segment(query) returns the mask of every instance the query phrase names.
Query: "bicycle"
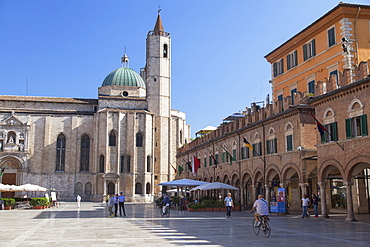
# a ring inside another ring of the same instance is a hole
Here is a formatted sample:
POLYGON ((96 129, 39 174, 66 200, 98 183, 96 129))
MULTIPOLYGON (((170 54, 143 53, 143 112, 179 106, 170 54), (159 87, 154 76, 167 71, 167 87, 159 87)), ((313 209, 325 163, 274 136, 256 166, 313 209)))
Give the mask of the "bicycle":
POLYGON ((170 215, 170 208, 169 204, 165 206, 163 207, 165 207, 163 211, 163 208, 161 208, 161 212, 160 210, 161 213, 162 218, 163 217, 167 216, 165 217, 169 217, 170 215))
POLYGON ((267 238, 270 236, 271 232, 271 227, 269 218, 266 214, 266 216, 263 216, 259 217, 260 221, 260 223, 261 224, 257 225, 258 221, 257 223, 256 219, 253 219, 253 223, 252 225, 253 231, 255 235, 258 235, 261 230, 262 232, 265 236, 267 238))

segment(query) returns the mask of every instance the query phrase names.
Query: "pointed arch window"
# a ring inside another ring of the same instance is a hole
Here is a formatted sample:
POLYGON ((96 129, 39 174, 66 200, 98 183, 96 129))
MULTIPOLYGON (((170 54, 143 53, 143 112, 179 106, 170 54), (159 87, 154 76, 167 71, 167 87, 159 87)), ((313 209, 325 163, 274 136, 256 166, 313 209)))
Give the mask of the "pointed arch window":
POLYGON ((65 169, 65 155, 66 143, 66 139, 64 135, 62 134, 61 134, 57 137, 56 148, 56 166, 55 170, 58 171, 64 171, 65 169))
POLYGON ((146 185, 146 194, 150 194, 151 192, 150 188, 151 190, 151 187, 149 181, 146 185))
POLYGON ((143 137, 141 133, 137 133, 136 136, 136 147, 142 147, 143 145, 143 137))
POLYGON ((109 135, 109 146, 116 146, 116 134, 114 130, 112 130, 109 135))
POLYGON ((80 154, 80 171, 89 171, 89 163, 90 145, 90 139, 88 135, 83 135, 81 139, 80 154))
POLYGON ((99 173, 104 173, 105 163, 105 159, 104 155, 101 155, 99 161, 99 173))
POLYGON ((135 194, 142 194, 142 184, 138 182, 138 183, 135 184, 135 194))

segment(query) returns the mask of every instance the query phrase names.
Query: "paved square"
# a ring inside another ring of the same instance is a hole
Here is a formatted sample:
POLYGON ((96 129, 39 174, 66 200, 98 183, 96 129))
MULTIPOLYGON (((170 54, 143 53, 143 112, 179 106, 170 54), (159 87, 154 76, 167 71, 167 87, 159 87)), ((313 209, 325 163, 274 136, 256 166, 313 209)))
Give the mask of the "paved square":
POLYGON ((41 210, 0 210, 0 246, 76 246, 141 246, 160 247, 167 246, 208 246, 292 246, 292 244, 302 246, 333 246, 337 247, 354 245, 359 246, 370 246, 370 215, 364 215, 356 216, 360 221, 352 223, 344 222, 345 214, 332 214, 330 219, 315 218, 301 219, 296 212, 286 216, 271 216, 272 232, 269 238, 254 235, 252 231, 252 214, 246 211, 238 212, 232 212, 232 218, 225 218, 225 212, 188 212, 184 215, 179 215, 178 211, 172 209, 170 218, 160 218, 159 209, 153 204, 132 204, 128 203, 125 205, 127 217, 108 217, 107 208, 103 203, 97 203, 83 202, 79 210, 74 202, 61 203, 61 207, 41 210))

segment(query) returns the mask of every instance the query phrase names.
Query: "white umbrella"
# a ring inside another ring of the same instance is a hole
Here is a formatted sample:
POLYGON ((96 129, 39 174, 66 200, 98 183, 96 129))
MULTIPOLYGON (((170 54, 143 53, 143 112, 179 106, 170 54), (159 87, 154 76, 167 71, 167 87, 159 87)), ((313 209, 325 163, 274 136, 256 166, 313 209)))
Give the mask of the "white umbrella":
POLYGON ((167 182, 165 182, 157 184, 157 185, 168 186, 175 186, 173 187, 180 186, 198 186, 204 184, 210 184, 207 182, 200 181, 196 180, 186 179, 181 179, 179 180, 175 180, 167 182))
POLYGON ((26 184, 18 186, 19 188, 20 186, 20 191, 47 191, 47 188, 45 188, 41 186, 33 184, 26 184))
POLYGON ((12 192, 19 191, 19 190, 18 186, 14 185, 4 184, 0 183, 0 192, 12 192))
POLYGON ((210 183, 201 185, 194 188, 189 191, 201 190, 205 190, 222 189, 239 190, 239 189, 235 187, 228 184, 217 182, 213 182, 215 183, 210 183))

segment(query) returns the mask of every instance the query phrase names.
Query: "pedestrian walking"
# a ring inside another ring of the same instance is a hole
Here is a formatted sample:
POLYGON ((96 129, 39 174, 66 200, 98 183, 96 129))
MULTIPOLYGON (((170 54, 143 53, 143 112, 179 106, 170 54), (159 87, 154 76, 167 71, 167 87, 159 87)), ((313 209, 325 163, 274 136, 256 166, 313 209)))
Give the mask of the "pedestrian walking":
POLYGON ((314 218, 315 217, 318 217, 318 196, 317 198, 316 194, 312 194, 312 202, 315 214, 314 218))
POLYGON ((179 201, 180 210, 179 214, 183 215, 185 214, 186 202, 186 198, 183 197, 185 196, 181 196, 180 200, 179 201))
POLYGON ((308 215, 308 211, 309 201, 310 201, 308 197, 307 199, 307 195, 304 195, 302 199, 301 198, 302 204, 302 218, 304 219, 309 217, 308 215))
POLYGON ((113 200, 114 204, 114 216, 117 217, 118 217, 117 212, 118 212, 119 202, 119 196, 120 195, 116 194, 113 200))
POLYGON ((78 194, 76 198, 77 204, 77 208, 80 208, 81 198, 80 194, 79 196, 78 194))
POLYGON ((122 212, 123 210, 123 215, 126 216, 124 204, 125 198, 125 196, 124 196, 122 191, 121 190, 119 197, 118 195, 119 203, 119 210, 120 216, 122 216, 122 212))
POLYGON ((227 213, 226 214, 227 218, 231 217, 231 210, 233 206, 234 208, 233 200, 231 196, 231 193, 228 193, 227 198, 226 196, 224 200, 225 204, 225 205, 227 209, 227 213))
POLYGON ((114 200, 114 196, 113 196, 109 194, 109 198, 107 204, 109 215, 109 217, 111 217, 115 214, 113 212, 114 200))

